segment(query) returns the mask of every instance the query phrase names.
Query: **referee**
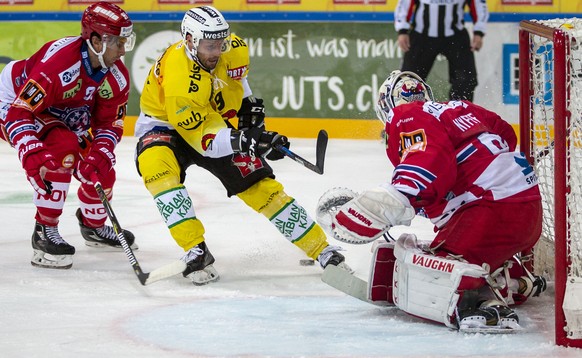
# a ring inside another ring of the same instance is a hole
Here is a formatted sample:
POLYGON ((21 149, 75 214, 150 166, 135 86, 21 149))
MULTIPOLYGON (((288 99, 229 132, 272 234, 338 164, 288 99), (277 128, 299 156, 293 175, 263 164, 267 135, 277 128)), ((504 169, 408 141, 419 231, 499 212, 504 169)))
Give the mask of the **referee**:
POLYGON ((466 100, 473 101, 474 90, 477 85, 477 73, 473 51, 479 51, 482 46, 487 21, 489 15, 486 0, 398 0, 395 11, 395 28, 398 33, 398 44, 404 54, 401 70, 415 72, 425 80, 431 69, 438 54, 444 55, 448 59, 449 79, 451 86, 449 97, 454 100, 466 100), (474 24, 472 41, 464 23, 464 15, 467 8, 474 24))

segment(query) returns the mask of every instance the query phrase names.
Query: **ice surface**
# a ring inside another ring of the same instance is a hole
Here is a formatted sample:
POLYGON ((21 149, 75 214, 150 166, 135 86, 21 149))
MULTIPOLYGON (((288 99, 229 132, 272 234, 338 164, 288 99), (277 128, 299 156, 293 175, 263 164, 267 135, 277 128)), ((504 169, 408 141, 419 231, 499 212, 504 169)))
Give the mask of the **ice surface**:
MULTIPOLYGON (((9 357, 300 357, 582 357, 582 351, 554 346, 552 288, 546 295, 517 308, 525 332, 511 335, 489 335, 461 334, 407 315, 395 309, 372 306, 347 296, 320 282, 321 269, 317 266, 301 266, 302 252, 286 241, 266 219, 245 206, 237 197, 228 199, 218 180, 199 168, 189 168, 186 185, 194 202, 196 214, 205 225, 207 242, 217 260, 215 266, 222 277, 219 282, 200 287, 179 276, 144 287, 139 284, 124 254, 86 247, 82 241, 74 214, 77 207, 76 183, 72 184, 60 226, 62 237, 77 248, 72 270, 39 269, 30 265, 34 209, 31 203, 32 190, 25 178, 13 149, 1 141, 0 157, 4 172, 0 180, 0 204, 3 226, 0 242, 0 356, 9 357)), ((329 188, 341 186, 360 191, 387 180, 392 170, 380 141, 359 141, 330 139, 324 176, 311 172, 288 158, 273 163, 277 177, 291 194, 313 214, 318 197, 329 188)), ((117 180, 112 205, 122 227, 133 231, 140 247, 135 253, 143 269, 149 271, 179 258, 183 253, 169 235, 151 198, 137 175, 133 159, 135 138, 124 138, 117 151, 117 180)), ((367 278, 371 253, 370 246, 343 245, 348 262, 360 277, 367 278)), ((392 233, 396 237, 403 232, 413 232, 423 239, 432 237, 432 225, 417 217, 410 228, 393 228, 392 233)), ((308 160, 315 160, 314 139, 294 139, 291 149, 308 160)))

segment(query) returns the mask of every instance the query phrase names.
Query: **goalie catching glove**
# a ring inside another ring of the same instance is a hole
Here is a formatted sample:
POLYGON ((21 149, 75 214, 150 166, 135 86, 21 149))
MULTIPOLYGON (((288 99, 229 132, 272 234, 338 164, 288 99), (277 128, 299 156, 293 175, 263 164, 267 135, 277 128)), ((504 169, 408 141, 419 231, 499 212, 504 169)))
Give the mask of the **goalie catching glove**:
MULTIPOLYGON (((387 231, 390 227, 398 225, 410 225, 411 221, 415 215, 415 211, 405 196, 388 183, 372 189, 368 190, 343 204, 336 213, 331 215, 331 225, 325 222, 325 214, 321 213, 319 208, 325 208, 326 204, 321 197, 318 207, 318 220, 322 219, 320 224, 330 232, 338 241, 354 244, 365 244, 374 241, 387 231)), ((344 189, 340 189, 345 193, 344 197, 350 197, 344 189)), ((332 209, 328 202, 328 206, 332 209)))
POLYGON ((253 127, 242 131, 231 131, 231 142, 232 148, 235 153, 246 153, 252 157, 265 157, 270 160, 278 160, 283 158, 285 155, 277 150, 272 150, 277 146, 282 146, 288 148, 290 144, 287 137, 272 131, 264 131, 260 128, 253 127))

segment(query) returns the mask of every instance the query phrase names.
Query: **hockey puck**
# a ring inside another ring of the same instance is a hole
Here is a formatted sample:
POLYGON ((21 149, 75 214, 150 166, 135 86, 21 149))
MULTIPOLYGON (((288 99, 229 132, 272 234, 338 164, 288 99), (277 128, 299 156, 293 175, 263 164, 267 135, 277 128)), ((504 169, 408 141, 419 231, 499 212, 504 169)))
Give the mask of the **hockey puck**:
POLYGON ((301 266, 313 266, 315 262, 315 260, 311 259, 301 259, 299 262, 301 266))

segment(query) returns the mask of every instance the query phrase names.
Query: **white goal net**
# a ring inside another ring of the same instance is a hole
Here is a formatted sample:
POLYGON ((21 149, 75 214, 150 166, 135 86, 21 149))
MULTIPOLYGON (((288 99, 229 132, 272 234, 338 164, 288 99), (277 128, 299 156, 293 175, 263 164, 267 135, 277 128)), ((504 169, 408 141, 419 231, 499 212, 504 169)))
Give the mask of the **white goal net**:
POLYGON ((582 346, 582 19, 571 18, 539 21, 521 21, 520 26, 520 136, 521 149, 533 164, 539 179, 544 208, 542 236, 534 252, 534 270, 555 282, 556 302, 556 340, 558 344, 569 346, 582 346))

